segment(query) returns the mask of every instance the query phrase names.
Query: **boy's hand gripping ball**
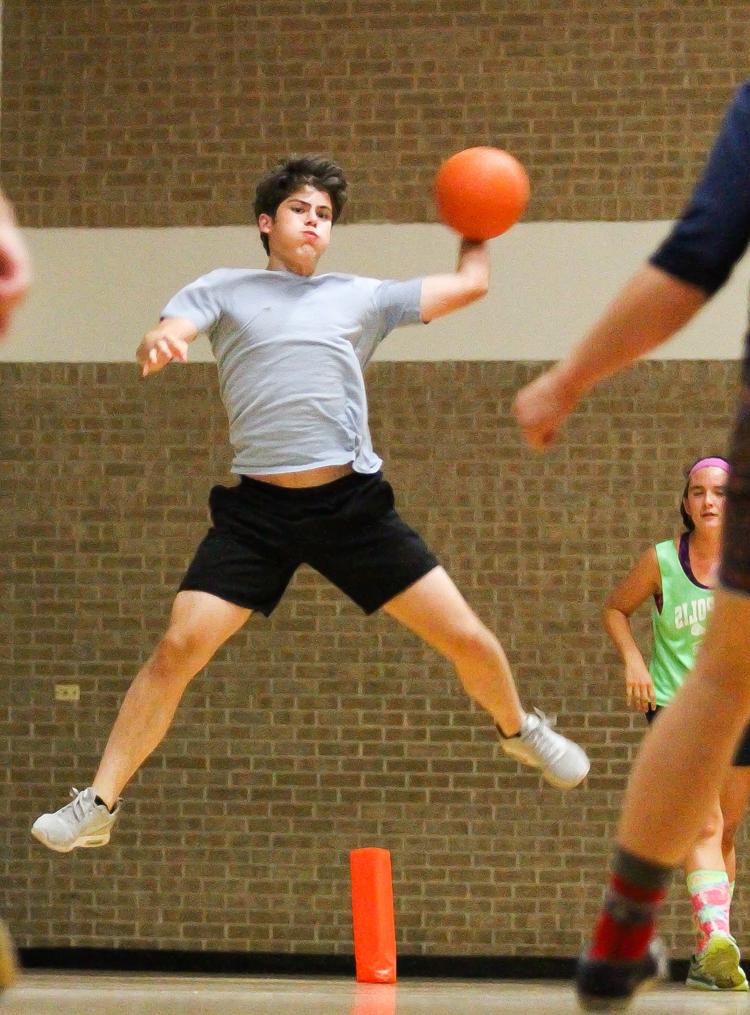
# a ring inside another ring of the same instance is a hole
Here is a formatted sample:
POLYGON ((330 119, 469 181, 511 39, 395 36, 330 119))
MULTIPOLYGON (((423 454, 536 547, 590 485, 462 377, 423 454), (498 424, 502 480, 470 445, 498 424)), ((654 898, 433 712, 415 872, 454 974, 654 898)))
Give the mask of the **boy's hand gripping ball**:
POLYGON ((442 163, 435 177, 434 191, 438 212, 442 221, 465 238, 473 240, 486 240, 499 235, 512 226, 523 214, 530 196, 529 179, 521 163, 505 150, 489 147, 475 147, 458 152, 442 163))

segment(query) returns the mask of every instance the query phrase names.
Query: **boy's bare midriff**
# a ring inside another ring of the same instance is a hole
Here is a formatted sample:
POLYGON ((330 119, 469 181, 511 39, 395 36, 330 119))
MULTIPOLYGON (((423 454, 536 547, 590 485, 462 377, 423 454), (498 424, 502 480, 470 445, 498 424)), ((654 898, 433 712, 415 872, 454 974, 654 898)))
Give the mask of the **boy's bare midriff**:
POLYGON ((290 488, 306 488, 324 485, 351 473, 353 469, 351 462, 347 464, 327 466, 302 471, 273 474, 251 474, 249 478, 275 485, 290 488))

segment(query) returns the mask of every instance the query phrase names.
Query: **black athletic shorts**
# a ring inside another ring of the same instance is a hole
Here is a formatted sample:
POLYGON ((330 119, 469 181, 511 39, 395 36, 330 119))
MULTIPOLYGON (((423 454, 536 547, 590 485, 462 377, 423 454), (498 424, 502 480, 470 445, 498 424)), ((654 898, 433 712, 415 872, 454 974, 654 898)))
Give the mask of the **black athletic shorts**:
POLYGON ((422 540, 396 513, 392 488, 380 472, 366 475, 353 472, 329 483, 311 488, 287 488, 244 477, 236 487, 213 486, 208 500, 213 524, 198 548, 179 589, 203 591, 240 606, 270 615, 282 596, 296 569, 305 562, 333 583, 369 615, 437 566, 439 562, 422 540))
MULTIPOLYGON (((731 763, 733 767, 750 767, 750 725, 748 725, 744 731, 737 747, 731 763)), ((645 718, 650 725, 661 710, 663 706, 657 706, 645 713, 645 718)))

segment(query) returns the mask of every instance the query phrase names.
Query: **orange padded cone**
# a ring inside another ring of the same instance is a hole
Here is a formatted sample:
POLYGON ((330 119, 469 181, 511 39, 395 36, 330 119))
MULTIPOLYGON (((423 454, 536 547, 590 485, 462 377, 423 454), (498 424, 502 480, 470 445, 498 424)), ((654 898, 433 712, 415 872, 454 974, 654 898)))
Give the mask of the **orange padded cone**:
POLYGON ((352 888, 353 930, 357 981, 365 983, 396 983, 396 947, 392 884, 391 858, 388 850, 377 848, 365 848, 351 851, 350 855, 352 888))
POLYGON ((397 1015, 397 986, 389 984, 356 984, 353 1006, 349 1015, 397 1015))

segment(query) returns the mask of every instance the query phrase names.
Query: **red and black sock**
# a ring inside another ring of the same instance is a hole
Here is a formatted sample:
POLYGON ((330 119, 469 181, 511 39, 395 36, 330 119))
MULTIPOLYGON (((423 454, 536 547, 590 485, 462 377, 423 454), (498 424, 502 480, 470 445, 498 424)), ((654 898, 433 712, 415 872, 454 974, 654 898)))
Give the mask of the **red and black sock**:
POLYGON ((672 869, 642 859, 619 849, 615 856, 612 874, 603 909, 595 927, 592 943, 589 953, 590 958, 617 961, 636 961, 644 956, 653 935, 655 916, 665 896, 672 869))

